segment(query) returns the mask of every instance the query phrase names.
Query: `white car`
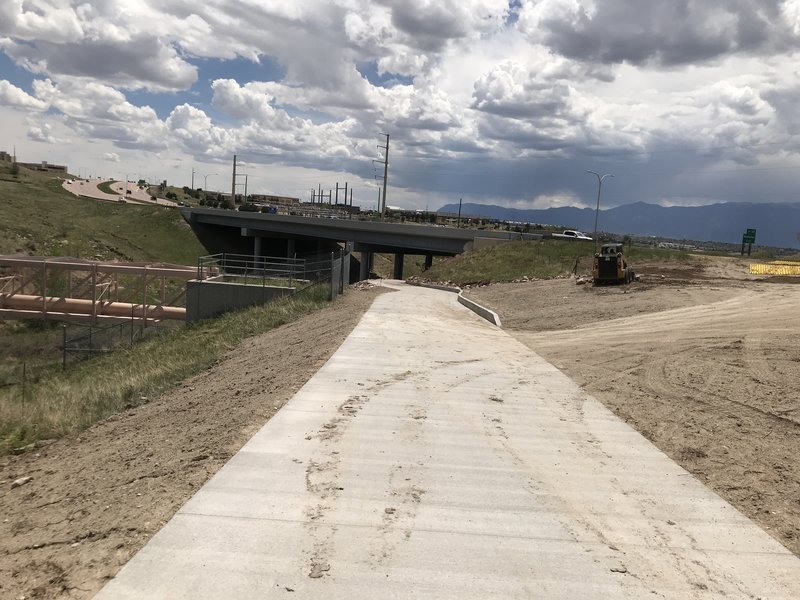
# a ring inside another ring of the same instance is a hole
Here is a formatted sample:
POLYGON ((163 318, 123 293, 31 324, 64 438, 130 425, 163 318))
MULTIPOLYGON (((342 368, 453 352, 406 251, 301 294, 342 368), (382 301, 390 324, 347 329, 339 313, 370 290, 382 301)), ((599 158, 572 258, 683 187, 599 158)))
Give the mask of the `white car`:
POLYGON ((556 238, 567 239, 585 240, 592 241, 592 238, 581 232, 576 230, 564 230, 562 234, 552 234, 552 237, 556 238))

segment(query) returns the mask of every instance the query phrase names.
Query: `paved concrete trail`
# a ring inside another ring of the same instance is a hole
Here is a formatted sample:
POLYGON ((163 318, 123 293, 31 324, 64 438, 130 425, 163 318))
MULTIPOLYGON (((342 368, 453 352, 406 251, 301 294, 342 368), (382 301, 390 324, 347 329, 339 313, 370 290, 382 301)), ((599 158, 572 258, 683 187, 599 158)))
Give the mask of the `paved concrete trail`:
POLYGON ((540 598, 544 599, 651 598, 800 598, 800 561, 529 349, 457 304, 455 294, 400 285, 399 292, 381 295, 334 356, 248 444, 180 510, 101 592, 99 598, 540 598))

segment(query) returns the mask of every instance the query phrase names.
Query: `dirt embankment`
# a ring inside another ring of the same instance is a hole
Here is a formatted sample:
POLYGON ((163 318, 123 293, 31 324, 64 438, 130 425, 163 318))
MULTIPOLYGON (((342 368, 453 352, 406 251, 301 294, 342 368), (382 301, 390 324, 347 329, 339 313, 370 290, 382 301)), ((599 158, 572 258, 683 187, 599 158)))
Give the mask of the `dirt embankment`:
POLYGON ((706 257, 690 263, 659 263, 634 265, 642 281, 623 287, 595 287, 564 280, 494 285, 468 291, 469 296, 499 312, 505 329, 570 376, 670 456, 794 552, 800 556, 800 436, 800 353, 798 349, 800 285, 750 276, 745 260, 706 257))
POLYGON ((178 510, 322 365, 340 345, 381 290, 353 290, 333 304, 302 319, 249 340, 215 366, 148 403, 104 421, 74 437, 60 440, 34 453, 0 458, 0 598, 90 598, 178 510), (23 485, 12 487, 15 480, 33 477, 23 485))

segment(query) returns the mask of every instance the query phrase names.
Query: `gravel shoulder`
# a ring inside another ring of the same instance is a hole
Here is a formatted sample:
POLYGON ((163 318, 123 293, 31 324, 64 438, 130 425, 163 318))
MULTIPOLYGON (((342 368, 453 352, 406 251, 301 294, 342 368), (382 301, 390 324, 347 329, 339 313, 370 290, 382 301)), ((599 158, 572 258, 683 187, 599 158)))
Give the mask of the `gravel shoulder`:
POLYGON ((596 288, 567 279, 493 285, 469 290, 466 295, 498 312, 505 329, 568 375, 705 484, 753 520, 795 554, 800 555, 800 443, 800 398, 796 392, 800 373, 797 308, 800 303, 800 285, 749 275, 745 260, 721 257, 702 257, 689 263, 658 263, 634 265, 642 280, 628 286, 596 288))
POLYGON ((76 436, 60 440, 29 454, 0 458, 0 598, 88 598, 94 595, 166 522, 334 353, 382 290, 358 287, 328 306, 304 318, 248 340, 213 367, 143 405, 107 419, 76 436), (14 480, 32 477, 26 484, 12 488, 14 480))

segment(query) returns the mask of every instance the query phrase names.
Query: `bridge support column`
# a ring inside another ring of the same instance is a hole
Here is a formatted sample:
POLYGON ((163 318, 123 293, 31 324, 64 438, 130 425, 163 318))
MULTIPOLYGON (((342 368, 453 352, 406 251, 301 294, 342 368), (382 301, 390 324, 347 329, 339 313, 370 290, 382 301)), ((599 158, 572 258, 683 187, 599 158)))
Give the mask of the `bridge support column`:
POLYGON ((361 251, 361 258, 359 278, 360 282, 369 278, 370 271, 370 267, 372 262, 372 252, 361 251))
POLYGON ((404 253, 395 253, 394 258, 394 262, 393 279, 403 280, 404 253))
POLYGON ((425 271, 429 270, 432 266, 433 259, 433 255, 429 254, 428 253, 425 257, 424 268, 425 271))
POLYGON ((262 254, 262 237, 258 236, 254 236, 254 249, 253 253, 254 257, 260 257, 262 254))
POLYGON ((295 241, 292 237, 287 240, 287 258, 293 258, 295 254, 295 241))

